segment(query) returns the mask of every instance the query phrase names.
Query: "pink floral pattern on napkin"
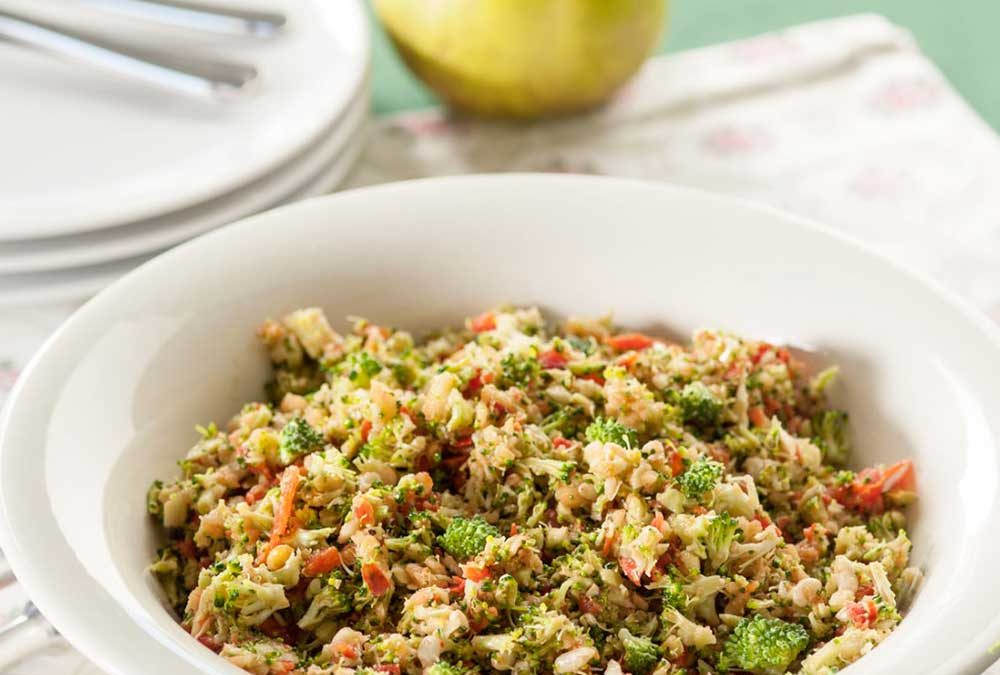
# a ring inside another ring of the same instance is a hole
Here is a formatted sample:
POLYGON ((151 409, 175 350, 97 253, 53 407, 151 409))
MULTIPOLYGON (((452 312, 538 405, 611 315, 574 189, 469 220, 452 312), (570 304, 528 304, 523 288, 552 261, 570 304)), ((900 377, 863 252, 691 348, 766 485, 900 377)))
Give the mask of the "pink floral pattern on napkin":
POLYGON ((944 93, 943 89, 938 83, 921 78, 909 78, 888 81, 875 95, 874 104, 876 109, 888 112, 898 113, 931 106, 940 100, 944 93))
POLYGON ((724 126, 710 130, 703 138, 702 146, 711 153, 724 156, 746 154, 761 150, 768 142, 768 137, 766 133, 758 129, 741 128, 733 126, 724 126))

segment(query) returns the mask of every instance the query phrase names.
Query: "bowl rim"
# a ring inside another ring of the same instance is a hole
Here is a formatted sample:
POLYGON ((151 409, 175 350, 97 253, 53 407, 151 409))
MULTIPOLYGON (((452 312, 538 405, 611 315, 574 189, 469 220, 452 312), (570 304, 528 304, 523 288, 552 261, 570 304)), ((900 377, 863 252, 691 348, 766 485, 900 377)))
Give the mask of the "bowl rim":
MULTIPOLYGON (((721 202, 735 209, 751 210, 833 238, 849 247, 853 254, 867 257, 891 268, 893 275, 901 275, 952 307, 987 339, 994 349, 1000 350, 1000 327, 967 299, 926 275, 901 263, 833 228, 778 208, 685 186, 649 180, 570 174, 511 173, 507 174, 483 174, 415 179, 365 187, 301 201, 243 219, 178 246, 136 268, 83 305, 49 337, 28 363, 11 392, 0 417, 0 487, 10 479, 4 461, 12 429, 16 427, 15 411, 25 404, 22 400, 38 371, 48 364, 61 342, 71 338, 78 325, 84 324, 118 292, 142 276, 205 242, 234 236, 234 232, 277 218, 288 220, 299 210, 310 210, 344 198, 358 199, 369 193, 380 193, 383 198, 396 191, 422 190, 448 184, 471 186, 480 183, 544 183, 549 185, 589 183, 598 184, 616 184, 638 188, 671 191, 703 201, 721 202)), ((112 672, 124 672, 97 648, 94 636, 106 632, 106 626, 97 627, 61 611, 57 593, 48 588, 43 577, 35 574, 27 551, 22 550, 16 528, 9 520, 9 499, 0 489, 0 541, 8 555, 12 567, 43 613, 58 614, 61 625, 56 625, 79 650, 112 672)), ((999 615, 967 640, 965 647, 947 662, 961 674, 980 673, 1000 657, 1000 651, 991 649, 1000 633, 999 615)), ((147 625, 126 609, 128 620, 145 631, 145 637, 165 648, 166 638, 150 634, 147 625)), ((44 398, 54 398, 58 391, 48 390, 40 394, 44 398)), ((50 510, 57 537, 63 537, 50 510)), ((212 671, 221 673, 225 666, 220 662, 212 671)), ((121 605, 108 595, 108 599, 121 609, 121 605)), ((47 405, 46 417, 51 416, 51 405, 47 405)), ((98 583, 81 571, 90 583, 98 583)), ((176 659, 182 656, 168 649, 176 659)), ((193 664, 185 659, 184 664, 190 668, 193 664)))

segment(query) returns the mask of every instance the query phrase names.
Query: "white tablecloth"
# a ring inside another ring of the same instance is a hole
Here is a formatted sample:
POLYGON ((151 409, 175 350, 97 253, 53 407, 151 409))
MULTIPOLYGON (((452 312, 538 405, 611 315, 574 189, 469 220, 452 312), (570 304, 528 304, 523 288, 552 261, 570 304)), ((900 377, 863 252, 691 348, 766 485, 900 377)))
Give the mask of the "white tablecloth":
MULTIPOLYGON (((368 151, 349 183, 355 186, 433 175, 503 171, 575 172, 659 179, 741 196, 807 215, 849 233, 955 289, 1000 321, 1000 140, 964 102, 904 30, 877 16, 867 15, 834 20, 652 60, 614 103, 596 114, 564 121, 520 126, 455 119, 438 110, 404 114, 377 122, 368 151)), ((74 308, 62 305, 8 313, 0 318, 0 400, 11 385, 25 361, 74 308)), ((59 640, 7 671, 14 675, 97 673, 77 652, 59 640)), ((24 598, 16 587, 0 592, 0 613, 17 609, 24 598)))

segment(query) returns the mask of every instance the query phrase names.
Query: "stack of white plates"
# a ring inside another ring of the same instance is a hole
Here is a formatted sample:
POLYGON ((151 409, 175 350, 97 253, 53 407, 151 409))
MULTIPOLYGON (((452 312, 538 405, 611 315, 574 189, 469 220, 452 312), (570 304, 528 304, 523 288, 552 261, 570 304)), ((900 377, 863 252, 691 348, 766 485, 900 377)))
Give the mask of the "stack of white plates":
POLYGON ((281 34, 268 39, 245 36, 225 37, 112 14, 86 3, 55 0, 43 4, 28 0, 25 8, 36 16, 150 45, 254 64, 260 73, 251 90, 231 100, 213 102, 190 99, 0 41, 0 245, 0 306, 79 300, 90 295, 146 259, 193 236, 274 206, 329 192, 341 183, 362 150, 369 111, 369 34, 362 0, 242 0, 241 6, 280 9, 289 19, 281 34))

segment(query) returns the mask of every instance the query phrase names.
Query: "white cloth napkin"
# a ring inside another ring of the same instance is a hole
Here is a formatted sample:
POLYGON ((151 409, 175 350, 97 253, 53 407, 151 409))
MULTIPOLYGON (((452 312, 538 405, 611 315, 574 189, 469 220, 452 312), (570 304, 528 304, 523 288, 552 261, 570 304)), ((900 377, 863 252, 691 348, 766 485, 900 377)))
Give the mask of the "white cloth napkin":
MULTIPOLYGON (((506 171, 580 172, 665 180, 753 199, 809 216, 849 233, 965 295, 1000 321, 1000 140, 962 100, 904 30, 876 15, 862 15, 807 25, 742 41, 653 59, 613 104, 592 116, 521 126, 456 119, 437 109, 395 116, 378 122, 366 154, 349 183, 356 186, 434 175, 506 171)), ((32 353, 75 307, 59 306, 6 314, 0 318, 0 400, 32 353)), ((13 675, 42 673, 92 675, 98 672, 70 647, 59 641, 7 671, 13 675)), ((18 608, 23 598, 16 588, 0 592, 0 615, 18 608)))

